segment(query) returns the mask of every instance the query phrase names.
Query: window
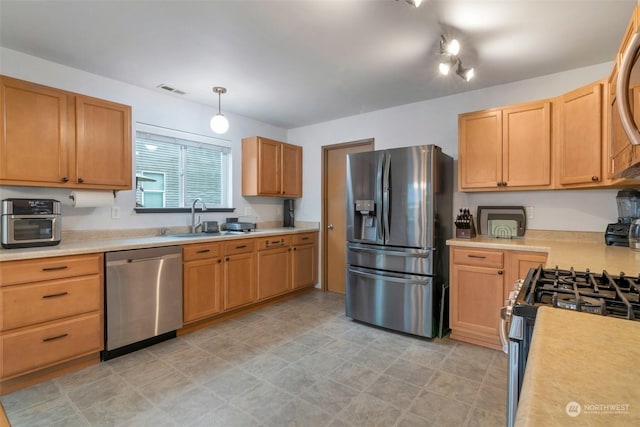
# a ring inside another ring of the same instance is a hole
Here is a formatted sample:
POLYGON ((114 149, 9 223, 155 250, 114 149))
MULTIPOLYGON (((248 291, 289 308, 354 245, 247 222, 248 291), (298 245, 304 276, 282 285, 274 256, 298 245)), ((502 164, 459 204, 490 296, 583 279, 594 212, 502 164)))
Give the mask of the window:
POLYGON ((201 198, 209 208, 229 209, 231 205, 231 175, 230 171, 231 159, 230 148, 216 143, 217 139, 204 136, 138 124, 138 129, 144 128, 136 132, 135 150, 136 156, 136 202, 137 212, 149 209, 159 209, 163 210, 189 208, 194 198, 201 198))

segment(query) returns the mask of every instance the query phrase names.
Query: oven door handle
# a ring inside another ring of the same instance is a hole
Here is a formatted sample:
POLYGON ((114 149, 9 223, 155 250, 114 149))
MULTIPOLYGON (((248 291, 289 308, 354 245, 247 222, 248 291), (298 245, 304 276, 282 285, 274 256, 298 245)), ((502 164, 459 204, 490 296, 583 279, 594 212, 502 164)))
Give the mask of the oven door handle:
POLYGON ((507 317, 510 317, 510 310, 511 312, 509 305, 501 308, 500 312, 499 333, 500 342, 502 347, 502 351, 506 354, 508 354, 508 349, 509 345, 508 336, 509 321, 508 321, 507 317))

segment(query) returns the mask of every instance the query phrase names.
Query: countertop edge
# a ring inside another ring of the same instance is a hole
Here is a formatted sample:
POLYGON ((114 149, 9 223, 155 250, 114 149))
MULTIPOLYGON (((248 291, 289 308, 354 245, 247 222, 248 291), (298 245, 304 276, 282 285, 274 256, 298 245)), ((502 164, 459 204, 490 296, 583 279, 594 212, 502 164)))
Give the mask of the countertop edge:
POLYGON ((295 234, 320 231, 318 227, 288 228, 258 229, 249 233, 238 235, 211 235, 211 237, 185 237, 163 236, 152 236, 95 240, 78 240, 63 242, 59 245, 46 247, 11 249, 0 249, 0 262, 53 257, 136 249, 169 246, 179 246, 189 244, 263 237, 286 234, 295 234))

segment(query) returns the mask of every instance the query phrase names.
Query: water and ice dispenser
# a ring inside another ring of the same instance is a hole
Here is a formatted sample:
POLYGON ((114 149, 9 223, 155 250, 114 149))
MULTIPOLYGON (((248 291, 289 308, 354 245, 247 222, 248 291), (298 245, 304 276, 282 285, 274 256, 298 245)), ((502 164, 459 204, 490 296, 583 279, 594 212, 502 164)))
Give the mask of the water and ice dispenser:
POLYGON ((376 241, 377 231, 378 226, 375 209, 376 208, 374 200, 356 200, 355 205, 355 212, 360 215, 355 215, 354 220, 354 236, 356 240, 361 240, 376 241))

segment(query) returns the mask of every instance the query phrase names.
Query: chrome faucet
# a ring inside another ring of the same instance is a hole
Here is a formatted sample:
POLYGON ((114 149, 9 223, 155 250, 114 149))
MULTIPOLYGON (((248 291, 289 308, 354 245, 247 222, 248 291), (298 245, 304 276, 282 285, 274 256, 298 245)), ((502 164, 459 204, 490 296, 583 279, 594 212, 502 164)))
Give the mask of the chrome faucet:
POLYGON ((199 201, 202 205, 202 211, 206 211, 207 209, 206 205, 202 199, 200 198, 195 198, 192 204, 191 211, 191 231, 194 235, 196 233, 198 228, 202 226, 201 220, 199 215, 198 217, 198 221, 196 225, 195 218, 195 206, 199 201))

